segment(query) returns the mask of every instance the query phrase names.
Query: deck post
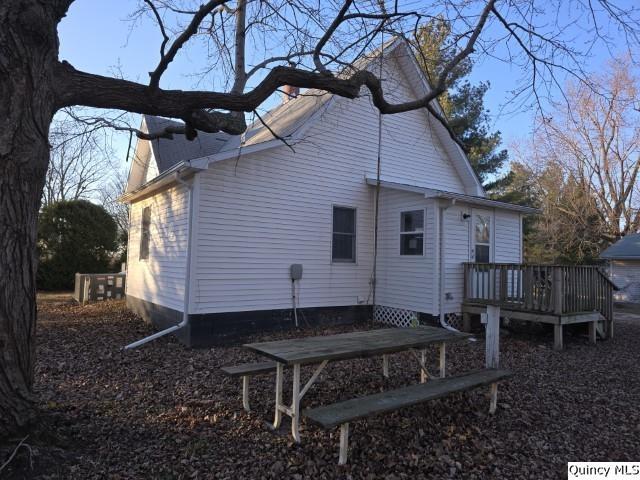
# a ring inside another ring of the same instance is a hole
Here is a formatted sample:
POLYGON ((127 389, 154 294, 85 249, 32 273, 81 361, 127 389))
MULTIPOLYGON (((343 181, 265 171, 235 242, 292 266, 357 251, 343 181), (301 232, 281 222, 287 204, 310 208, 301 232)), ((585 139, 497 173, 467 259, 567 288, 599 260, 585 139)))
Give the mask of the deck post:
POLYGON ((557 350, 562 350, 563 348, 563 325, 559 323, 554 325, 554 349, 557 350))
POLYGON ((426 371, 426 363, 427 351, 424 349, 422 349, 421 352, 420 364, 421 368, 420 382, 423 383, 427 382, 428 379, 426 371))
POLYGON ((446 374, 446 343, 444 342, 440 344, 439 359, 439 374, 440 378, 445 378, 446 374))
POLYGON ((385 378, 389 378, 389 366, 388 355, 383 355, 382 360, 383 358, 383 375, 385 378))
POLYGON ((485 363, 487 368, 499 368, 499 338, 500 316, 500 307, 489 305, 487 306, 486 321, 485 350, 485 363))
MULTIPOLYGON (((485 361, 487 368, 499 368, 499 339, 500 317, 500 307, 488 305, 486 314, 485 361)), ((497 383, 490 384, 490 401, 489 414, 495 413, 497 405, 497 383)))
POLYGON ((463 321, 463 332, 470 332, 471 330, 471 315, 468 313, 464 312, 462 313, 463 321))

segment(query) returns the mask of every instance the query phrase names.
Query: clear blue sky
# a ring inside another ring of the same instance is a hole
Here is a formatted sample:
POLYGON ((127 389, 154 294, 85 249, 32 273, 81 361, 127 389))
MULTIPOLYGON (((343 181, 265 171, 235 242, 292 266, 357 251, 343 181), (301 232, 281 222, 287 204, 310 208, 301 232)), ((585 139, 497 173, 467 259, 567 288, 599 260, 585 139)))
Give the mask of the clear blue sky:
MULTIPOLYGON (((134 26, 127 17, 135 7, 136 2, 129 0, 100 1, 96 0, 75 0, 67 16, 60 25, 60 57, 72 63, 76 68, 95 73, 108 75, 119 69, 127 79, 148 82, 148 72, 156 66, 161 38, 157 29, 150 20, 134 26)), ((490 81, 491 87, 487 94, 485 104, 491 110, 494 127, 502 132, 505 146, 526 136, 532 129, 532 111, 512 106, 499 115, 506 99, 511 97, 510 92, 516 88, 522 72, 516 67, 486 57, 475 65, 471 78, 471 82, 490 81)), ((170 66, 163 78, 163 88, 215 88, 211 79, 208 84, 198 84, 198 79, 192 75, 202 68, 206 52, 204 46, 197 42, 191 42, 170 66)), ((611 54, 603 48, 594 51, 591 62, 594 68, 602 67, 611 54)), ((123 139, 119 144, 119 155, 125 156, 123 145, 127 143, 123 139)), ((576 32, 576 42, 584 41, 580 32, 576 32)))

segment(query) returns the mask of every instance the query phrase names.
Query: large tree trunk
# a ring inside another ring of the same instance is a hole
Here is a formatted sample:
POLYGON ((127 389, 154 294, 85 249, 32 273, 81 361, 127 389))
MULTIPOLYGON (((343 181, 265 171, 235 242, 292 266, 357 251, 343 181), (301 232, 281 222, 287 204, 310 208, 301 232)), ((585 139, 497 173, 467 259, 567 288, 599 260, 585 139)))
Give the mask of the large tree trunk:
POLYGON ((6 438, 27 426, 36 417, 36 406, 33 390, 36 314, 36 281, 37 259, 36 243, 37 219, 49 155, 48 130, 56 106, 52 88, 52 77, 58 49, 56 27, 66 8, 60 1, 42 2, 34 0, 5 0, 0 3, 0 338, 0 439, 6 438))

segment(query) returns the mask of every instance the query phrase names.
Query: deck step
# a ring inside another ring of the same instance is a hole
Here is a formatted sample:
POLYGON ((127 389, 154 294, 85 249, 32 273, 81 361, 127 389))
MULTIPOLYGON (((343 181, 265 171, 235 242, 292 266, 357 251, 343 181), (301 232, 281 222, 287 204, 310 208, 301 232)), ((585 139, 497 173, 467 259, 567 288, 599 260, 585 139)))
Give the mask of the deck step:
POLYGON ((266 362, 248 363, 223 367, 221 369, 225 374, 232 377, 249 376, 261 373, 264 373, 276 370, 277 362, 271 361, 264 361, 266 362))
POLYGON ((304 411, 303 415, 316 424, 327 429, 355 420, 407 407, 445 396, 449 394, 491 384, 511 376, 511 371, 497 369, 484 369, 465 374, 434 380, 419 384, 341 402, 304 411))

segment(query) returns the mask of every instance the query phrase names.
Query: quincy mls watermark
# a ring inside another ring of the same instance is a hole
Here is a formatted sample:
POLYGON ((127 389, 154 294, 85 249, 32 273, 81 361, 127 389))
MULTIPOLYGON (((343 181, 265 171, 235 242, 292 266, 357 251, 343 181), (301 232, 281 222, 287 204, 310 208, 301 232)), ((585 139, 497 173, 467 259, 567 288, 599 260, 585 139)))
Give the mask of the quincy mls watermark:
POLYGON ((567 467, 568 477, 569 480, 626 480, 640 479, 640 462, 569 462, 567 467))

